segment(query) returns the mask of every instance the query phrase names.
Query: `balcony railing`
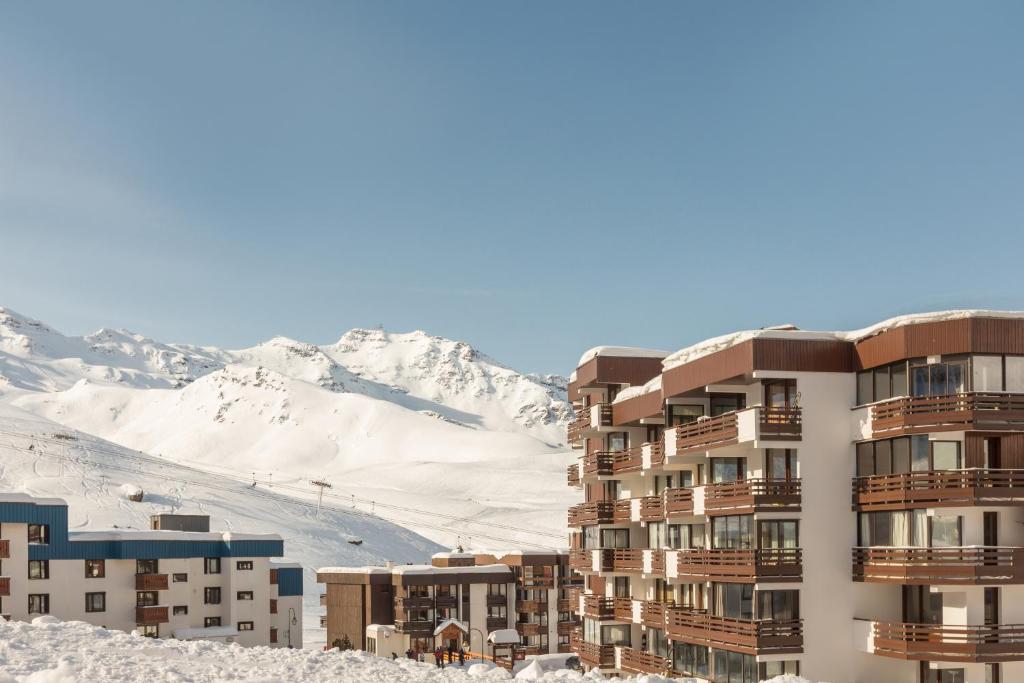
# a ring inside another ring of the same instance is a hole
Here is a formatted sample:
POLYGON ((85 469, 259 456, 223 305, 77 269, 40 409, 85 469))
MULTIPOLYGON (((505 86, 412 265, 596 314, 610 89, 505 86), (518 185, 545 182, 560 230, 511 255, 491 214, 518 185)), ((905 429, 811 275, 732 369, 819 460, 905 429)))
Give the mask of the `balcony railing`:
POLYGON ((574 464, 567 467, 567 482, 568 486, 577 487, 581 485, 580 469, 579 464, 574 464))
POLYGON ((665 490, 664 495, 664 503, 666 515, 677 514, 692 515, 694 511, 693 492, 692 488, 670 488, 665 490))
POLYGON ((686 424, 674 427, 675 443, 675 452, 680 455, 692 452, 702 451, 718 447, 737 444, 739 435, 738 428, 738 413, 734 411, 714 417, 702 418, 686 424))
POLYGON ((609 476, 638 471, 642 469, 642 446, 628 449, 615 451, 600 451, 587 454, 583 459, 583 473, 585 477, 600 476, 609 476))
POLYGON ((640 674, 667 674, 671 667, 668 659, 645 651, 627 647, 621 647, 619 653, 619 665, 622 670, 640 674))
POLYGON ((613 667, 615 663, 615 653, 613 645, 600 645, 583 641, 576 631, 571 640, 571 648, 580 658, 581 662, 587 666, 607 668, 613 667))
POLYGON ((571 598, 567 599, 559 599, 557 602, 557 611, 562 612, 575 612, 578 606, 578 600, 574 603, 571 598))
POLYGON ((692 422, 676 426, 666 433, 666 438, 675 439, 669 452, 680 455, 733 445, 759 437, 768 440, 800 440, 802 435, 802 411, 800 407, 755 406, 737 411, 733 411, 712 417, 702 417, 692 422), (741 416, 747 426, 741 430, 741 416))
POLYGON ((941 431, 984 430, 1024 430, 1024 395, 992 392, 968 392, 956 394, 932 396, 899 397, 871 405, 871 428, 874 436, 908 434, 941 431))
POLYGON ((546 625, 542 625, 538 623, 524 623, 520 622, 516 624, 516 631, 522 636, 536 636, 542 633, 546 633, 548 629, 546 625))
POLYGON ((670 606, 665 603, 657 601, 643 601, 641 609, 641 622, 648 627, 661 628, 665 628, 667 614, 666 608, 670 606))
POLYGON ((640 498, 640 508, 639 512, 641 521, 659 521, 664 519, 665 515, 665 511, 664 498, 660 495, 656 496, 646 496, 640 498))
POLYGON ((568 429, 568 438, 570 442, 578 443, 588 431, 603 427, 612 426, 612 406, 608 403, 600 403, 578 409, 574 420, 570 422, 568 429))
POLYGON ((666 609, 666 631, 669 638, 693 644, 705 644, 715 647, 721 647, 749 654, 768 654, 799 653, 803 648, 802 623, 800 619, 783 621, 742 619, 715 616, 702 611, 671 607, 666 609))
POLYGON ((802 435, 802 409, 796 406, 790 407, 763 406, 758 408, 759 412, 759 430, 761 438, 767 440, 800 440, 802 435))
POLYGON ((508 626, 508 621, 507 617, 500 617, 488 616, 486 620, 486 624, 489 631, 507 628, 508 626))
POLYGON ((853 480, 853 504, 864 509, 905 509, 950 506, 1003 505, 1024 503, 1024 469, 963 469, 959 470, 938 470, 858 477, 853 480))
POLYGON ((414 620, 396 619, 394 623, 396 632, 417 636, 428 635, 432 635, 435 627, 434 620, 414 620))
POLYGON ((537 600, 520 600, 515 602, 515 611, 519 613, 534 613, 547 612, 548 608, 548 603, 537 600))
POLYGON ((10 559, 10 544, 9 540, 0 540, 0 559, 10 559))
POLYGON ((859 581, 919 585, 1024 584, 1024 548, 1013 547, 890 548, 886 547, 862 547, 853 549, 853 579, 859 581))
POLYGON ((943 625, 875 622, 872 626, 873 647, 876 654, 904 659, 959 662, 988 662, 1024 660, 1024 625, 1017 624, 1003 625, 943 625))
POLYGON ((707 514, 748 514, 756 512, 799 512, 801 507, 801 483, 799 479, 785 480, 762 479, 758 478, 710 484, 705 487, 705 510, 707 514))
POLYGON ((168 574, 136 574, 135 581, 135 590, 140 591, 159 591, 168 589, 168 574))
POLYGON ((136 606, 136 625, 156 625, 169 622, 167 606, 136 606))
POLYGON ((410 597, 399 597, 395 598, 395 608, 403 610, 418 609, 430 609, 435 606, 433 597, 429 596, 414 596, 410 597))
POLYGON ((578 571, 592 571, 593 563, 591 551, 587 549, 572 549, 569 555, 569 565, 571 569, 578 571))
POLYGON ((6 597, 10 596, 10 577, 0 577, 0 597, 6 597))
POLYGON ((588 618, 608 620, 614 618, 614 599, 592 594, 588 594, 583 597, 583 615, 588 618))
POLYGON ((613 601, 614 617, 616 621, 633 622, 633 602, 631 598, 625 597, 614 597, 613 601))
POLYGON ((726 582, 748 583, 760 580, 779 581, 800 581, 802 576, 802 551, 798 548, 770 549, 702 549, 682 550, 677 552, 677 573, 680 578, 726 582))
POLYGON ((507 605, 507 596, 498 594, 488 594, 486 598, 486 603, 488 606, 507 605))
POLYGON ((580 623, 577 619, 570 621, 557 622, 557 635, 571 635, 575 628, 579 627, 580 623))

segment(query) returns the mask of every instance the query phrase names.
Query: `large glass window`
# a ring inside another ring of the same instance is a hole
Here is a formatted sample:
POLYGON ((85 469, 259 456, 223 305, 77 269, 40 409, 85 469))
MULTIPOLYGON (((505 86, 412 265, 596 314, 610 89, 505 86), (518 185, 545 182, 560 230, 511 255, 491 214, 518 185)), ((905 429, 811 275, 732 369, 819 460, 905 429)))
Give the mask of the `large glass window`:
MULTIPOLYGON (((856 448, 857 458, 857 476, 866 476, 907 473, 912 470, 911 442, 910 437, 899 437, 899 438, 859 443, 856 448)), ((925 436, 925 444, 927 444, 927 436, 925 436)))
POLYGON ((714 548, 743 549, 753 548, 752 515, 731 515, 712 518, 712 540, 714 548))
POLYGON ((739 619, 753 619, 753 584, 736 584, 716 583, 711 586, 714 601, 713 612, 715 616, 739 619))
POLYGON ((764 590, 757 593, 758 614, 757 618, 763 620, 786 621, 794 621, 800 619, 799 608, 799 590, 764 590))
POLYGON ((965 391, 966 374, 965 369, 966 360, 943 362, 924 365, 914 365, 911 369, 911 382, 912 396, 937 396, 961 393, 965 391))
POLYGON ((856 401, 858 405, 865 405, 873 402, 873 375, 871 371, 862 371, 857 373, 857 396, 856 401))
POLYGON ((931 441, 932 459, 932 469, 937 470, 952 470, 961 468, 960 443, 956 441, 931 441))
POLYGON ((608 451, 615 451, 626 450, 628 441, 626 433, 622 432, 617 432, 611 433, 607 436, 608 451))
POLYGON ((999 392, 1003 390, 1003 360, 1001 356, 973 356, 971 360, 972 366, 972 390, 978 392, 999 392))
POLYGON ((601 534, 602 543, 600 547, 609 549, 622 548, 629 548, 629 529, 602 529, 601 534))
POLYGON ((962 524, 963 518, 959 516, 936 515, 930 518, 930 545, 933 547, 958 547, 962 545, 962 524))
POLYGON ((746 469, 746 458, 711 458, 711 465, 712 483, 729 482, 741 480, 745 479, 746 469))
POLYGON ((769 479, 776 480, 791 480, 797 478, 796 453, 793 449, 767 449, 766 454, 767 474, 769 479))
POLYGON ((1005 356, 1005 391, 1015 393, 1024 393, 1024 356, 1005 356))
POLYGON ((739 410, 744 409, 746 397, 745 394, 713 394, 710 398, 710 412, 712 417, 739 410))
POLYGON ((602 625, 601 643, 623 646, 631 646, 630 632, 631 628, 627 625, 602 625))
POLYGON ((663 522, 651 522, 647 524, 648 538, 648 548, 659 549, 666 547, 667 543, 666 524, 663 522))
POLYGON ((159 573, 159 562, 155 559, 136 559, 136 574, 155 574, 159 573))
POLYGON ((709 674, 708 661, 708 648, 704 646, 675 642, 672 651, 672 668, 685 674, 702 678, 707 678, 709 674))
POLYGON ((671 427, 679 425, 688 424, 695 421, 704 415, 704 406, 699 404, 694 405, 690 404, 685 405, 667 404, 668 420, 668 426, 671 427))
POLYGON ((797 405, 797 384, 795 379, 785 379, 781 380, 772 380, 764 382, 764 400, 767 407, 783 408, 794 407, 797 405))
POLYGON ((723 683, 756 683, 758 679, 756 660, 754 656, 726 650, 712 649, 713 675, 714 680, 723 683))
POLYGON ((767 520, 759 522, 760 549, 789 549, 798 547, 798 523, 794 520, 767 520))
POLYGON ((28 539, 28 543, 33 544, 49 544, 49 525, 41 524, 27 524, 28 539))
POLYGON ((864 546, 905 547, 927 547, 929 538, 928 519, 925 509, 913 511, 893 511, 863 512, 858 514, 859 526, 859 545, 864 546))

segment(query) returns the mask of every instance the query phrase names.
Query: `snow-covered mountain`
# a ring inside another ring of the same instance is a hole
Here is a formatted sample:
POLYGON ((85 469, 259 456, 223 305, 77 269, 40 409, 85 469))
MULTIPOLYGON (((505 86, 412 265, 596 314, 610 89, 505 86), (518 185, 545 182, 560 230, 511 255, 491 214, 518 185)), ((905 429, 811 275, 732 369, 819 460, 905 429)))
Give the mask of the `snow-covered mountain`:
POLYGON ((321 346, 278 337, 244 350, 229 350, 158 342, 129 332, 103 331, 83 337, 66 336, 39 322, 0 308, 0 403, 162 459, 231 477, 259 480, 307 500, 315 494, 312 479, 327 479, 332 485, 325 500, 385 516, 444 545, 564 547, 565 511, 574 495, 565 485, 565 468, 572 460, 562 445, 569 413, 563 377, 519 374, 465 344, 416 332, 398 335, 376 330, 350 330, 335 344, 321 346))

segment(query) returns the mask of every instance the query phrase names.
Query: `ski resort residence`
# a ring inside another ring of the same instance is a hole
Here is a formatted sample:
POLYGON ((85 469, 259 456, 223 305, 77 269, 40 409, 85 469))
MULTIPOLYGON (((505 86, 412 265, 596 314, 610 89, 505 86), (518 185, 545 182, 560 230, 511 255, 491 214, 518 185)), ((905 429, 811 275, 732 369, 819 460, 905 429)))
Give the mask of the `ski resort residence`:
POLYGON ((602 347, 585 353, 571 379, 568 396, 578 409, 568 436, 580 459, 568 469, 568 485, 580 489, 584 501, 570 509, 571 567, 585 575, 585 587, 572 599, 584 621, 572 644, 585 667, 610 673, 673 672, 725 683, 749 683, 787 672, 831 683, 1013 683, 1024 681, 1024 313, 959 311, 900 317, 857 332, 809 332, 786 326, 725 335, 671 354, 637 349, 602 347))
POLYGON ((152 530, 127 530, 68 532, 68 507, 64 500, 36 498, 21 494, 0 494, 0 611, 5 619, 28 620, 44 615, 90 623, 112 629, 141 632, 145 636, 185 639, 210 639, 241 644, 302 647, 302 569, 298 565, 270 560, 284 553, 280 536, 209 532, 209 517, 196 515, 153 515, 152 530))
POLYGON ((347 640, 356 648, 387 657, 394 653, 402 657, 410 649, 418 653, 432 653, 436 647, 452 646, 476 653, 488 652, 488 638, 493 632, 515 630, 519 636, 518 655, 570 652, 570 634, 580 625, 568 592, 581 585, 581 577, 569 575, 567 552, 516 551, 496 553, 435 553, 431 565, 403 565, 383 567, 340 567, 319 569, 317 581, 327 585, 320 602, 326 607, 326 643, 334 646, 347 640))

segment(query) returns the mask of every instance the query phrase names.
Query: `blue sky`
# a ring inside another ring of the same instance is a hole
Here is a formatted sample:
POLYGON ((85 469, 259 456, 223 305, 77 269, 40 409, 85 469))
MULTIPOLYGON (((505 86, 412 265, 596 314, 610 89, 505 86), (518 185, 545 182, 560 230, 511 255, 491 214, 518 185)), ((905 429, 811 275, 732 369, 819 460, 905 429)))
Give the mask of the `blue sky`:
POLYGON ((72 333, 122 326, 159 339, 242 347, 277 334, 328 343, 352 326, 415 329, 469 341, 502 361, 525 370, 569 372, 582 350, 599 342, 672 348, 734 329, 790 322, 809 328, 853 328, 902 312, 958 307, 1024 308, 1021 266, 1024 243, 1024 4, 1017 2, 435 2, 0 3, 0 303, 72 333))

